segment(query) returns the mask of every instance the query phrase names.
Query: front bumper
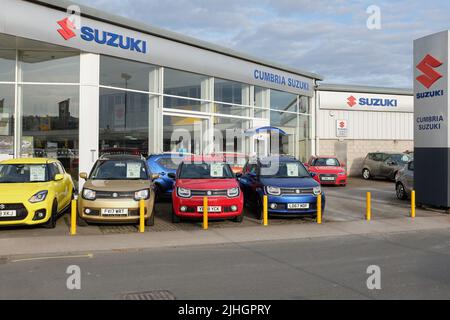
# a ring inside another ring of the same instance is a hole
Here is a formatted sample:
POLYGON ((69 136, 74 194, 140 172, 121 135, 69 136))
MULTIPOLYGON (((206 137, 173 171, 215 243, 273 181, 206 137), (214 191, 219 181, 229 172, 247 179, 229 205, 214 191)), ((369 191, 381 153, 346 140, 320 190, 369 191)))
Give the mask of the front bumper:
POLYGON ((335 180, 331 181, 325 181, 320 179, 319 176, 315 176, 314 179, 315 180, 322 185, 347 185, 347 176, 337 176, 335 180))
MULTIPOLYGON (((218 197, 208 197, 208 207, 221 207, 221 212, 208 212, 208 219, 227 219, 234 218, 238 216, 242 215, 243 209, 243 199, 242 195, 239 197, 234 198, 218 197), (232 212, 231 208, 232 206, 236 206, 237 210, 232 212)), ((183 218, 202 219, 203 217, 203 212, 198 212, 198 207, 203 207, 203 197, 194 197, 187 199, 180 198, 176 195, 173 199, 173 207, 174 213, 178 216, 183 218), (179 209, 184 206, 188 208, 186 212, 183 212, 179 209)))
MULTIPOLYGON (((268 206, 269 204, 268 213, 271 215, 308 215, 317 213, 317 196, 313 195, 292 195, 276 196, 268 195, 268 206), (304 209, 288 209, 288 204, 308 204, 310 208, 304 209), (272 208, 275 203, 276 208, 272 208)), ((322 211, 325 209, 326 199, 325 195, 322 193, 322 211)))
MULTIPOLYGON (((133 199, 107 199, 87 200, 80 197, 78 203, 78 213, 81 219, 92 222, 107 223, 122 222, 124 223, 129 222, 137 222, 140 218, 140 202, 133 199), (118 216, 106 216, 102 215, 102 209, 128 209, 128 215, 118 216), (86 210, 90 211, 88 214, 86 210)), ((151 218, 153 214, 154 202, 154 195, 144 202, 145 206, 145 215, 144 217, 146 220, 151 218)))
POLYGON ((9 203, 0 201, 0 203, 4 205, 6 210, 16 210, 16 217, 0 217, 0 226, 14 226, 27 225, 31 226, 36 225, 40 225, 46 223, 50 219, 53 205, 52 201, 45 201, 40 203, 32 204, 28 202, 22 203, 9 203), (37 220, 37 213, 44 213, 44 219, 37 220))

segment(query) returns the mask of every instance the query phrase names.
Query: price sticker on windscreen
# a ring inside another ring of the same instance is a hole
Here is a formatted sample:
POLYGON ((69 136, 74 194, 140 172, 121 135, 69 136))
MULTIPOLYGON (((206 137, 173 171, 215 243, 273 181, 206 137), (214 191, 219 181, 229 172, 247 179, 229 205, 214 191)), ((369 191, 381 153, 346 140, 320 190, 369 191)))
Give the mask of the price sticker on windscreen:
POLYGON ((219 178, 223 177, 223 173, 224 165, 220 163, 213 163, 212 165, 211 163, 210 170, 211 168, 210 173, 211 177, 218 178, 219 178))
POLYGON ((140 163, 128 163, 127 166, 127 178, 130 179, 135 179, 140 178, 141 174, 141 167, 142 167, 140 163))
POLYGON ((286 164, 287 168, 287 173, 289 177, 297 177, 299 174, 299 168, 297 164, 295 163, 288 163, 286 164))
POLYGON ((45 181, 46 179, 46 167, 45 165, 41 166, 40 165, 38 166, 30 166, 30 181, 32 182, 45 181))

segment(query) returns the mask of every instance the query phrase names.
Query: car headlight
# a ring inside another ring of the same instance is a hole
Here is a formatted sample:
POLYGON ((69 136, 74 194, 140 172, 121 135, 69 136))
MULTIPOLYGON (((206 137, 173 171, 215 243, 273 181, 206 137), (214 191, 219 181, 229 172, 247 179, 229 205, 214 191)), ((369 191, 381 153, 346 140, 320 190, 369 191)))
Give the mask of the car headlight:
POLYGON ((96 198, 96 191, 88 189, 83 189, 83 198, 87 200, 95 200, 96 198))
POLYGON ((270 186, 266 187, 266 190, 268 194, 273 195, 277 195, 275 196, 281 195, 281 188, 277 187, 270 186))
POLYGON ((239 188, 231 188, 233 189, 228 189, 227 192, 227 196, 230 197, 235 197, 239 196, 239 188))
POLYGON ((46 199, 48 192, 49 191, 43 190, 45 191, 41 191, 33 195, 29 200, 30 203, 38 203, 44 201, 46 199))
POLYGON ((322 193, 321 188, 320 186, 316 186, 318 187, 314 187, 313 190, 314 195, 318 195, 322 193))
POLYGON ((143 200, 147 200, 149 198, 150 194, 149 190, 147 189, 143 189, 145 190, 136 191, 134 197, 134 198, 136 201, 143 200))
POLYGON ((190 198, 191 196, 191 190, 183 188, 177 188, 177 193, 179 197, 186 198, 190 198))

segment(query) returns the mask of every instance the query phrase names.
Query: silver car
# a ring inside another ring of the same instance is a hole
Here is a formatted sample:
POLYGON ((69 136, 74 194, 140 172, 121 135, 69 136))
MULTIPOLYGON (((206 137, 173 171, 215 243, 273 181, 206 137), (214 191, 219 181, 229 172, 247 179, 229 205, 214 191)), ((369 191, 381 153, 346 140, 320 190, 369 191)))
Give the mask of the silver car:
POLYGON ((386 153, 379 152, 375 153, 369 153, 366 157, 363 164, 362 175, 364 179, 368 180, 375 177, 383 177, 391 180, 395 180, 395 177, 398 171, 401 169, 412 160, 412 155, 405 153, 386 153))
POLYGON ((396 176, 396 193, 399 200, 405 200, 409 198, 414 187, 414 161, 412 161, 405 165, 403 169, 399 170, 396 176))

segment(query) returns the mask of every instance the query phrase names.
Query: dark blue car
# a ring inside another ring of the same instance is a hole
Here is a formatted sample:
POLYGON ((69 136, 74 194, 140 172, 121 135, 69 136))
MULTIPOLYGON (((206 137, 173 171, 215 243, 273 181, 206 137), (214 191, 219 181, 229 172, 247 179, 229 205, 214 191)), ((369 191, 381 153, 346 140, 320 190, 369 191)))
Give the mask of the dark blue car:
POLYGON ((150 171, 154 174, 159 174, 160 176, 158 179, 154 180, 157 200, 171 199, 172 189, 173 191, 174 180, 167 176, 171 173, 175 174, 177 170, 179 164, 185 156, 178 154, 153 154, 148 157, 147 161, 150 171))
POLYGON ((277 156, 250 160, 243 169, 243 173, 240 179, 241 188, 244 194, 246 205, 252 208, 258 218, 262 219, 262 212, 263 196, 267 194, 269 205, 269 215, 292 216, 310 215, 316 217, 317 215, 317 196, 322 193, 322 208, 325 209, 325 196, 322 192, 320 184, 313 179, 311 175, 301 162, 292 157, 286 156, 277 156))

